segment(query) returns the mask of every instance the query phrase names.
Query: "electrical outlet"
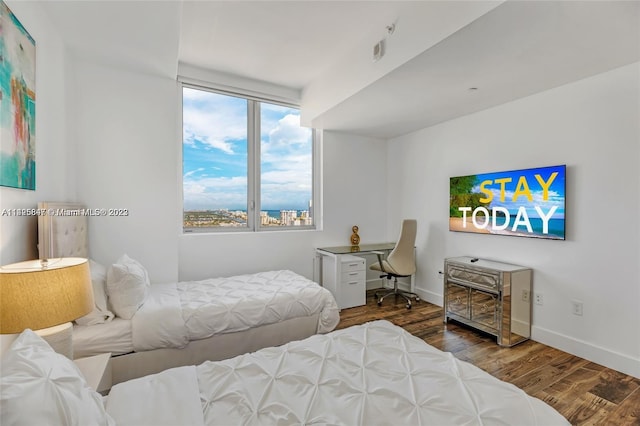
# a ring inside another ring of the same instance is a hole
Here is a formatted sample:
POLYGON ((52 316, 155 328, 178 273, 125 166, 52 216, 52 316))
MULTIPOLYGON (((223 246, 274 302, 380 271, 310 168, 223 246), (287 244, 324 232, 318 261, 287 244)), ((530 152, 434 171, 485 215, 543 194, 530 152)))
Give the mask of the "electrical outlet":
POLYGON ((572 307, 572 312, 574 315, 581 316, 583 315, 583 302, 575 300, 573 300, 571 301, 572 307))
POLYGON ((535 293, 534 298, 535 296, 535 303, 538 305, 543 305, 543 295, 540 293, 535 293))
POLYGON ((530 298, 530 294, 528 290, 524 289, 522 291, 522 301, 525 302, 529 302, 530 298))

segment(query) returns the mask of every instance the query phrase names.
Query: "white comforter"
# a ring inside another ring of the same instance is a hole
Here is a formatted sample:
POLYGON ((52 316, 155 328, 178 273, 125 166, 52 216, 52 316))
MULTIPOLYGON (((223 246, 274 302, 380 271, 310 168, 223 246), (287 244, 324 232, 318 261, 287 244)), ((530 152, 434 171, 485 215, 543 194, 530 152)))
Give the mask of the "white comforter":
POLYGON ((132 318, 132 329, 133 343, 135 351, 150 350, 165 347, 183 348, 189 341, 207 338, 216 334, 234 332, 302 316, 319 315, 317 333, 325 333, 333 330, 339 321, 339 309, 331 292, 306 278, 289 270, 282 270, 171 284, 152 285, 143 305, 132 318))
MULTIPOLYGON (((136 424, 155 424, 159 417, 155 407, 171 403, 172 392, 176 399, 191 395, 201 401, 201 407, 192 407, 187 414, 177 410, 163 414, 165 424, 239 425, 244 424, 325 424, 348 425, 402 424, 413 425, 569 425, 567 421, 552 408, 540 400, 531 397, 517 387, 501 381, 472 365, 458 360, 450 353, 439 351, 385 320, 330 333, 218 362, 206 362, 197 367, 183 367, 181 372, 171 370, 141 379, 154 385, 131 386, 126 382, 113 387, 107 401, 107 410, 119 425, 136 424), (166 374, 183 374, 183 380, 159 380, 166 374), (149 406, 148 414, 140 411, 149 406)), ((185 412, 187 404, 181 404, 181 410, 185 412)))

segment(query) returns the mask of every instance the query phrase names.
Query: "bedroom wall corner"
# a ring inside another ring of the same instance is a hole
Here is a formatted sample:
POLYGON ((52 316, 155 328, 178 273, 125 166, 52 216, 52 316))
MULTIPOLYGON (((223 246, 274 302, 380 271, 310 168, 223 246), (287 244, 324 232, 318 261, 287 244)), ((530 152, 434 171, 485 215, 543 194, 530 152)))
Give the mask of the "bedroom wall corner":
POLYGON ((38 201, 71 201, 75 196, 75 169, 70 167, 69 156, 71 152, 67 130, 67 110, 66 73, 69 61, 68 54, 59 34, 49 20, 40 3, 7 0, 6 4, 21 22, 36 42, 36 191, 31 191, 4 187, 0 188, 0 265, 37 258, 37 217, 33 215, 17 215, 19 209, 36 209, 38 201))

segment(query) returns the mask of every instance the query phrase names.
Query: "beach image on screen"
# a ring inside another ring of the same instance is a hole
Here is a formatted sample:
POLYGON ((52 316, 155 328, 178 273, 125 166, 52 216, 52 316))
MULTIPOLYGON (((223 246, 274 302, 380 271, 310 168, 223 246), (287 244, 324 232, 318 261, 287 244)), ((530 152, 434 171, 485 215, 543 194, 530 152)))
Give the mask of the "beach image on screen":
POLYGON ((450 178, 450 206, 449 227, 450 231, 494 234, 565 240, 565 165, 453 177, 450 178))

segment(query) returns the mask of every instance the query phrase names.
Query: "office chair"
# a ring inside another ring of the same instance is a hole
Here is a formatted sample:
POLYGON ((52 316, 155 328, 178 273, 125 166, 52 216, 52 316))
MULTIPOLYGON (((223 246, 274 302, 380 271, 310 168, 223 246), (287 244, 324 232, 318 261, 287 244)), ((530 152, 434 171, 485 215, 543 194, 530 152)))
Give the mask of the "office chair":
POLYGON ((411 292, 406 292, 398 288, 398 277, 409 277, 414 274, 416 270, 415 257, 414 252, 417 227, 417 221, 412 219, 403 220, 399 238, 394 248, 389 255, 386 260, 382 260, 382 252, 375 252, 378 258, 378 262, 371 265, 370 269, 382 272, 381 278, 394 279, 393 289, 381 296, 380 297, 376 291, 375 296, 380 307, 384 298, 390 295, 401 296, 405 298, 407 302, 406 308, 411 309, 412 303, 411 298, 415 298, 416 302, 420 300, 416 294, 411 292))

